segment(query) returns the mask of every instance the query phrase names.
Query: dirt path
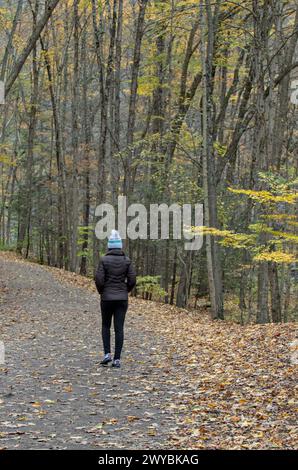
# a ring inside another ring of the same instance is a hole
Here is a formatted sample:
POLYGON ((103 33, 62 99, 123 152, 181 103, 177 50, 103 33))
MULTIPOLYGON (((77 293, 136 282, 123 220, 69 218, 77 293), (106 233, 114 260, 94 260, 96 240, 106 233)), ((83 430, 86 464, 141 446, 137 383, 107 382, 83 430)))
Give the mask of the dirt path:
POLYGON ((163 341, 162 336, 157 339, 143 327, 144 313, 131 309, 127 317, 125 346, 122 370, 101 368, 99 364, 101 349, 99 314, 99 296, 84 289, 61 283, 52 273, 37 265, 9 259, 0 255, 0 310, 1 322, 0 339, 5 342, 6 361, 1 373, 0 408, 0 448, 46 449, 97 448, 159 449, 167 447, 167 436, 176 429, 175 411, 169 406, 176 391, 172 381, 154 365, 159 346, 163 341))
POLYGON ((6 361, 0 368, 0 448, 53 449, 92 448, 97 449, 284 449, 297 449, 297 365, 293 358, 294 351, 291 346, 297 335, 297 324, 242 325, 230 322, 211 322, 204 311, 189 312, 161 303, 132 299, 126 323, 126 337, 122 370, 104 369, 99 365, 101 353, 99 299, 92 282, 80 276, 26 262, 6 253, 0 253, 0 339, 5 343, 6 361))

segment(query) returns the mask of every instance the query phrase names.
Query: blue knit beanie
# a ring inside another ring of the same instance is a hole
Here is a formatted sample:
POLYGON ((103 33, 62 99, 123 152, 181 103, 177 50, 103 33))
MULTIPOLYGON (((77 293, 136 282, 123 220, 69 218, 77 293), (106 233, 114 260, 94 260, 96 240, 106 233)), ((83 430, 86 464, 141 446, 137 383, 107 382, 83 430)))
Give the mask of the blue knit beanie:
POLYGON ((111 234, 108 240, 108 249, 111 249, 118 248, 122 249, 122 240, 118 231, 113 229, 111 232, 111 234))

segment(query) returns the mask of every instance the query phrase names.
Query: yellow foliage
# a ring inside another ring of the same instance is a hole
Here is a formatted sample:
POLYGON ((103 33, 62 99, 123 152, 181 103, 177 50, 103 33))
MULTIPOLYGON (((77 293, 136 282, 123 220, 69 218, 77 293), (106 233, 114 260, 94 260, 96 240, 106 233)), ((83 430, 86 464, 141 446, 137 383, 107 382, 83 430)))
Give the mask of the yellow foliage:
POLYGON ((295 243, 298 243, 298 236, 290 232, 277 231, 277 230, 272 229, 272 228, 260 223, 255 223, 257 224, 250 224, 249 229, 257 233, 267 233, 276 237, 279 237, 295 243))
POLYGON ((224 246, 229 246, 235 248, 246 248, 250 246, 254 246, 256 242, 256 237, 255 235, 240 233, 236 233, 232 231, 226 230, 221 230, 216 228, 210 227, 192 227, 193 232, 198 232, 204 235, 209 235, 221 237, 223 239, 219 242, 224 246))
POLYGON ((272 230, 271 230, 267 233, 271 233, 272 235, 280 237, 292 242, 297 243, 298 243, 298 236, 292 233, 278 231, 272 230))
POLYGON ((250 246, 255 246, 256 242, 256 236, 254 235, 238 233, 230 233, 229 235, 224 237, 223 240, 221 240, 220 244, 224 246, 229 246, 233 248, 247 248, 250 246))
POLYGON ((288 214, 266 214, 268 215, 263 215, 262 218, 279 221, 280 220, 287 220, 285 221, 292 220, 296 220, 296 215, 288 214))
POLYGON ((222 236, 227 236, 234 233, 228 230, 221 230, 213 227, 199 226, 193 226, 192 228, 192 232, 197 233, 203 234, 203 235, 222 236))
POLYGON ((140 78, 138 86, 138 95, 141 96, 151 96, 153 91, 155 90, 158 85, 158 78, 156 77, 143 77, 145 78, 140 78))
POLYGON ((292 254, 286 252, 280 251, 275 251, 271 252, 267 251, 263 251, 263 252, 256 255, 253 259, 255 261, 269 261, 277 263, 292 263, 297 261, 297 257, 296 259, 292 254))
POLYGON ((0 155, 0 163, 12 166, 16 166, 16 163, 11 161, 9 157, 5 155, 0 155))
MULTIPOLYGON (((222 245, 237 249, 247 249, 250 251, 255 252, 257 247, 257 235, 260 231, 272 234, 272 235, 280 237, 292 242, 298 242, 298 236, 290 233, 279 232, 272 230, 268 227, 261 224, 250 225, 250 229, 255 229, 255 234, 236 233, 228 230, 222 230, 215 228, 202 226, 192 227, 192 233, 199 233, 203 235, 208 235, 220 237, 223 239, 219 242, 222 245)), ((297 261, 297 260, 293 254, 280 250, 274 251, 267 251, 269 250, 263 246, 263 251, 257 254, 253 258, 254 261, 270 261, 278 263, 291 263, 297 261)))
POLYGON ((230 187, 228 190, 236 194, 243 194, 248 196, 248 197, 261 203, 267 203, 274 202, 272 203, 285 202, 290 204, 294 204, 298 198, 298 193, 284 193, 280 195, 275 195, 268 191, 244 190, 246 189, 235 189, 230 187))

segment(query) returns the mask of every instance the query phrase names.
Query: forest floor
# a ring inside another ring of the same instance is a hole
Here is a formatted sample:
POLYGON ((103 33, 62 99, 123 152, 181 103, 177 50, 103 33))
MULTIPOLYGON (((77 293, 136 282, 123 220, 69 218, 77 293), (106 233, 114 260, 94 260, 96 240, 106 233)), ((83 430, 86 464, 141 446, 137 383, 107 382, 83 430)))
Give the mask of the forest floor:
POLYGON ((294 323, 271 325, 241 325, 225 322, 211 322, 205 311, 190 312, 158 303, 132 298, 127 318, 125 347, 121 369, 101 368, 99 364, 101 354, 99 299, 91 280, 54 268, 43 267, 23 260, 10 253, 1 252, 0 257, 0 339, 5 345, 5 364, 0 366, 0 449, 6 449, 206 449, 294 449, 297 444, 297 368, 291 359, 292 352, 291 345, 297 333, 294 323))

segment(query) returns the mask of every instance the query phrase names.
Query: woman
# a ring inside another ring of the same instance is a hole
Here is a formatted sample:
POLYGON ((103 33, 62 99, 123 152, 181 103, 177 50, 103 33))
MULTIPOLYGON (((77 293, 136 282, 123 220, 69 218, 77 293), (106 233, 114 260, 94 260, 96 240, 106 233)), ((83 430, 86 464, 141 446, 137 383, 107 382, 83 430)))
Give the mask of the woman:
POLYGON ((122 241, 118 231, 112 230, 111 234, 108 240, 108 252, 100 260, 98 268, 96 272, 95 279, 96 286, 101 298, 102 332, 102 336, 104 348, 104 357, 100 364, 107 366, 111 361, 113 367, 120 368, 120 360, 124 337, 124 325, 125 317, 128 306, 128 294, 134 287, 136 283, 136 277, 135 272, 130 260, 122 250, 122 241), (115 342, 115 354, 112 362, 110 342, 110 332, 112 317, 114 318, 115 342))

